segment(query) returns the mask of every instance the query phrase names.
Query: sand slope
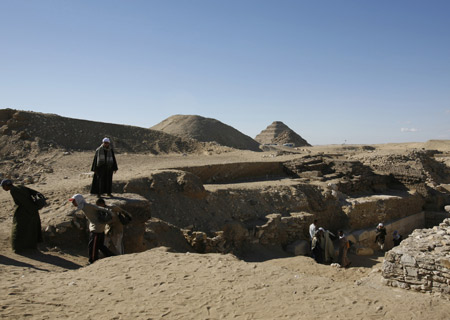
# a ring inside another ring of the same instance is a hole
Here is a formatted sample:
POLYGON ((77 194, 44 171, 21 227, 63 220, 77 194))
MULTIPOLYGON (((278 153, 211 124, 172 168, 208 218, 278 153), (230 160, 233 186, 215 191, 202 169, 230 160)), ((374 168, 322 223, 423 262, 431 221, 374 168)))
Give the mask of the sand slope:
POLYGON ((330 266, 318 265, 308 257, 297 257, 267 261, 262 263, 249 263, 241 261, 230 255, 169 253, 162 247, 142 253, 103 259, 90 266, 65 272, 53 272, 22 266, 1 266, 3 275, 1 295, 2 307, 0 317, 14 319, 57 319, 66 318, 89 319, 295 319, 310 319, 316 317, 327 319, 421 319, 425 318, 447 319, 450 305, 446 300, 417 293, 381 286, 379 273, 369 268, 336 269, 330 266))

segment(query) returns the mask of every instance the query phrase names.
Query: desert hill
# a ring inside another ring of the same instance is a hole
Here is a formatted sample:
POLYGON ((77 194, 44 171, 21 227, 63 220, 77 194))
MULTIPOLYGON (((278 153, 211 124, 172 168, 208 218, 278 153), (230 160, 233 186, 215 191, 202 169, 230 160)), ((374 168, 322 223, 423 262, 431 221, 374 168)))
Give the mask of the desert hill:
POLYGON ((259 143, 235 129, 217 120, 196 115, 174 115, 154 126, 150 128, 185 138, 190 138, 205 142, 215 142, 221 145, 244 150, 260 151, 259 147, 259 143))
POLYGON ((44 151, 57 148, 61 149, 82 151, 87 150, 93 150, 100 145, 103 137, 110 137, 117 152, 141 152, 154 154, 203 152, 214 146, 192 140, 188 140, 160 131, 132 126, 83 120, 64 117, 58 115, 7 109, 0 109, 0 152, 5 155, 16 156, 24 152, 29 153, 44 151))
POLYGON ((284 122, 279 121, 275 121, 259 134, 255 138, 255 140, 262 144, 277 144, 281 145, 283 144, 290 143, 294 144, 294 147, 307 146, 311 146, 308 142, 283 123, 284 122))

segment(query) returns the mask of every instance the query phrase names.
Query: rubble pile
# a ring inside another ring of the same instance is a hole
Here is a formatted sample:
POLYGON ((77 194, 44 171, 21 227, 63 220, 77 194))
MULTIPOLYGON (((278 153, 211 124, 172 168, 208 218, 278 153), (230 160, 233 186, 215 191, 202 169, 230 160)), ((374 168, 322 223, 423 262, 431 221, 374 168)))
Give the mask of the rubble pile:
POLYGON ((382 269, 385 284, 406 289, 410 289, 422 292, 429 292, 450 295, 450 218, 447 218, 438 226, 428 229, 417 229, 406 239, 400 245, 395 247, 386 254, 382 269))

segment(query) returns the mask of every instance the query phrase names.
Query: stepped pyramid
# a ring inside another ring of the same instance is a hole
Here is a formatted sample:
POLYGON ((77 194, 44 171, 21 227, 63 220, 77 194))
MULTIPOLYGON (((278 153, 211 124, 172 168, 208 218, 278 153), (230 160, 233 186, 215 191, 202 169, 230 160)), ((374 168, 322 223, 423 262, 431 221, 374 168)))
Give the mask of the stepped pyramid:
POLYGON ((310 146, 310 144, 300 136, 292 130, 281 121, 275 121, 259 134, 255 138, 256 141, 262 144, 275 144, 282 145, 286 143, 292 143, 295 147, 304 146, 310 146))

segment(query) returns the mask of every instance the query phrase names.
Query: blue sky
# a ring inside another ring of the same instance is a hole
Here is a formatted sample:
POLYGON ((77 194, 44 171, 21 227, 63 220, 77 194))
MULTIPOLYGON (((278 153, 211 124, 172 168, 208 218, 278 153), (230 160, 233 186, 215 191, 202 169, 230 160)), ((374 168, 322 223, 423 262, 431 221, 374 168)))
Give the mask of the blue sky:
POLYGON ((450 1, 380 0, 375 1, 337 0, 176 0, 90 1, 44 0, 36 1, 0 0, 0 107, 57 114, 62 116, 145 127, 150 127, 175 114, 194 114, 216 119, 253 138, 274 121, 282 121, 313 145, 350 143, 363 144, 398 142, 420 142, 432 139, 450 139, 450 1))

